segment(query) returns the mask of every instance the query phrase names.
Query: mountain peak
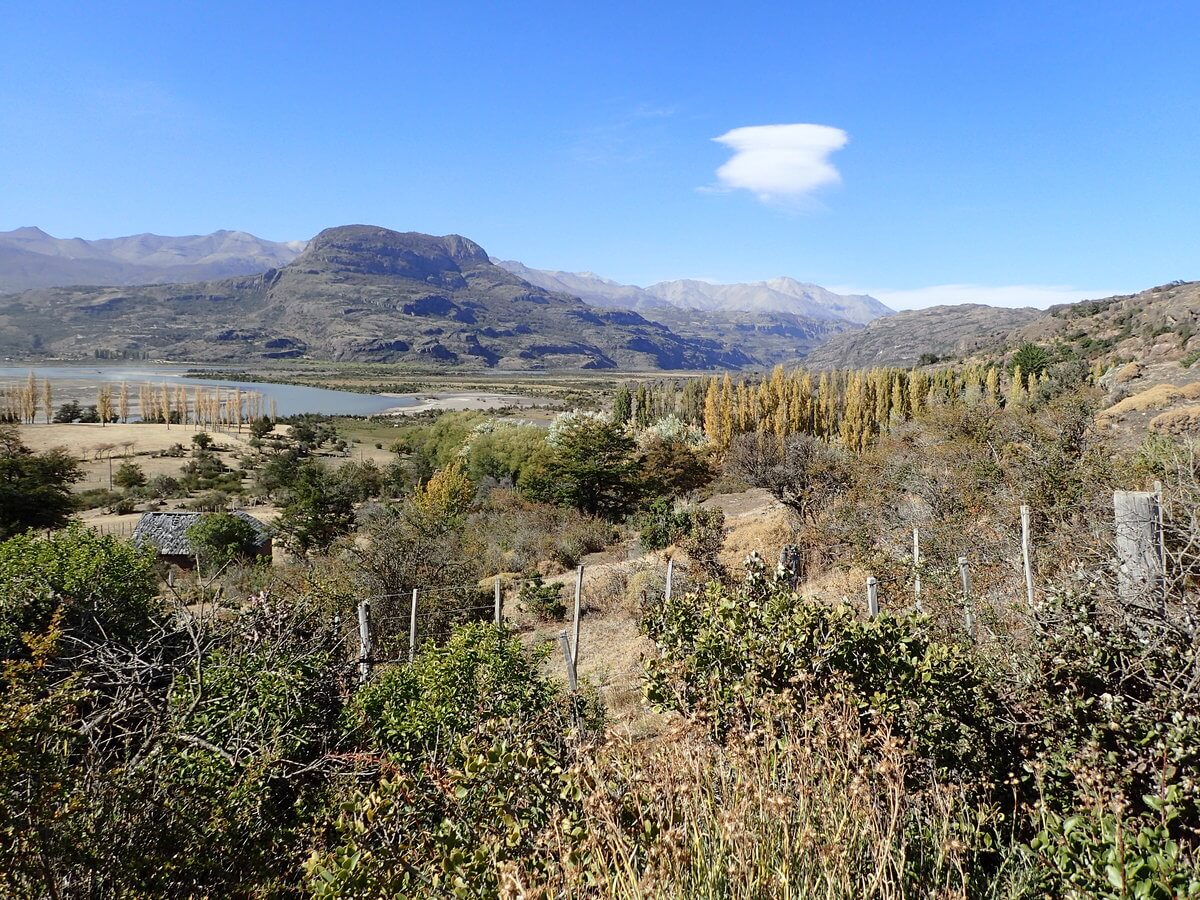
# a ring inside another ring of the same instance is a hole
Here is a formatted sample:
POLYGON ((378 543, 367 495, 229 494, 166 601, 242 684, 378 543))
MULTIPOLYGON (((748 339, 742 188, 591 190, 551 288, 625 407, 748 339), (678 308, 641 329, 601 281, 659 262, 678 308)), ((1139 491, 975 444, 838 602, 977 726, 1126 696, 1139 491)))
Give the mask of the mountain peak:
POLYGON ((325 229, 312 239, 294 263, 297 267, 329 269, 367 275, 383 275, 422 279, 447 272, 459 272, 465 268, 489 263, 488 254, 475 242, 455 234, 438 237, 416 232, 398 232, 377 226, 361 225, 345 225, 325 229))

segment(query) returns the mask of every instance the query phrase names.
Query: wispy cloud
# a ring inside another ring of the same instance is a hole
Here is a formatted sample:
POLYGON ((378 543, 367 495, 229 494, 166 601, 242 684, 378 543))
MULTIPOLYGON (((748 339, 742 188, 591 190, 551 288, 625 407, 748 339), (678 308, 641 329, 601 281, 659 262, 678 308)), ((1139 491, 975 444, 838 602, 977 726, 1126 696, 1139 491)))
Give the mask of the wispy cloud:
POLYGON ((680 108, 642 102, 604 117, 578 133, 572 148, 574 157, 581 162, 596 165, 629 164, 641 163, 655 156, 663 143, 667 121, 678 114, 680 108))
POLYGON ((734 151, 734 155, 717 170, 718 190, 749 190, 764 202, 793 202, 805 199, 817 188, 840 182, 841 176, 828 157, 846 145, 849 137, 844 130, 830 126, 814 124, 777 124, 736 128, 712 139, 734 151))
POLYGON ((1123 291, 1108 289, 1086 289, 1065 285, 1008 285, 946 284, 904 290, 874 289, 864 291, 894 309, 919 309, 933 306, 975 303, 1005 307, 1025 307, 1046 308, 1055 304, 1112 296, 1123 291))

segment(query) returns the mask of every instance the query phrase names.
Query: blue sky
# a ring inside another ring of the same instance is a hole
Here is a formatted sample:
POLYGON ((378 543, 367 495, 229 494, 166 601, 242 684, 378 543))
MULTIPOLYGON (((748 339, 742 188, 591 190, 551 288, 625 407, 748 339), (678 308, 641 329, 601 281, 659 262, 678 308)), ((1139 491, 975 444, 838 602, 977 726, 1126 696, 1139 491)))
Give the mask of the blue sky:
POLYGON ((0 30, 0 229, 35 224, 58 236, 102 237, 141 232, 188 234, 233 227, 276 240, 306 238, 327 226, 361 221, 404 230, 466 234, 497 256, 545 268, 588 270, 634 284, 687 276, 734 282, 785 274, 833 287, 869 290, 897 307, 952 300, 1043 303, 1200 277, 1200 68, 1194 56, 1200 16, 1198 3, 781 3, 748 5, 684 3, 209 3, 9 3, 0 30))

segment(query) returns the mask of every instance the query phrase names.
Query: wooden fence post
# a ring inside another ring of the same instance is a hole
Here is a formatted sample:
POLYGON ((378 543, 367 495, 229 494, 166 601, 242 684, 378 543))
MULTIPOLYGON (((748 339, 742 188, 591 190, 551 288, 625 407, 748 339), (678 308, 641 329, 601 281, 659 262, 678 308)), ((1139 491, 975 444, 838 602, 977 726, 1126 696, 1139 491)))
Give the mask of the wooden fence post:
POLYGON ((914 576, 914 586, 915 606, 918 612, 922 611, 921 592, 922 588, 920 570, 920 550, 919 527, 913 527, 913 554, 914 576))
POLYGON ((417 615, 418 589, 414 588, 412 592, 410 616, 409 641, 408 662, 412 663, 415 657, 417 626, 417 615))
POLYGON ((572 631, 572 657, 575 665, 578 666, 580 631, 582 586, 583 581, 584 565, 578 565, 575 588, 572 631))
POLYGON ((668 560, 666 576, 665 593, 664 601, 669 603, 672 597, 674 560, 672 558, 668 560))
POLYGON ((971 584, 967 556, 960 556, 958 560, 961 582, 964 608, 965 626, 968 634, 972 634, 974 630, 974 614, 970 596, 971 584))
POLYGON ((1031 553, 1030 532, 1031 515, 1029 505, 1022 504, 1020 508, 1021 522, 1021 547, 1028 605, 1032 609, 1034 602, 1034 586, 1031 553))
POLYGON ((357 609, 360 646, 359 663, 359 683, 364 683, 368 680, 370 668, 371 644, 369 613, 370 602, 365 600, 359 602, 357 609))
POLYGON ((564 654, 569 686, 571 693, 577 692, 577 677, 574 659, 571 650, 570 643, 567 631, 565 629, 560 631, 559 638, 560 644, 564 654))
POLYGON ((502 594, 501 577, 497 575, 494 582, 494 614, 495 624, 498 626, 502 624, 502 594))
POLYGON ((879 613, 879 608, 877 592, 877 580, 875 576, 870 576, 867 580, 867 594, 868 612, 871 617, 876 617, 879 613))
POLYGON ((1119 566, 1118 583, 1122 599, 1150 595, 1161 585, 1163 573, 1163 548, 1162 533, 1159 526, 1161 514, 1157 497, 1153 492, 1117 491, 1113 494, 1116 553, 1119 566))
POLYGON ((1161 568, 1162 576, 1165 582, 1167 572, 1167 562, 1165 540, 1164 505, 1163 500, 1163 486, 1160 480, 1154 481, 1154 492, 1157 506, 1158 516, 1158 530, 1161 568))

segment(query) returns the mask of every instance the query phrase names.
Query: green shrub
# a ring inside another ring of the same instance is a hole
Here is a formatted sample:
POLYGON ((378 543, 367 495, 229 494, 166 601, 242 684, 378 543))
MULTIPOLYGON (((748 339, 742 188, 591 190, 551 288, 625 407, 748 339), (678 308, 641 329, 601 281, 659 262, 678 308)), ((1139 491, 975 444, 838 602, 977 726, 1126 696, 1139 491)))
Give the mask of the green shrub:
POLYGON ((398 763, 415 767, 431 755, 443 761, 461 762, 457 739, 486 723, 515 717, 535 721, 540 716, 554 714, 561 699, 555 684, 538 672, 539 656, 531 656, 516 636, 489 623, 473 623, 459 626, 445 645, 421 651, 412 665, 395 665, 384 668, 356 693, 348 711, 350 734, 387 754, 398 763))
POLYGON ((258 541, 258 532, 252 524, 241 517, 222 512, 204 514, 186 530, 187 540, 207 570, 217 570, 235 560, 248 559, 256 553, 258 541))
POLYGON ((932 639, 924 618, 883 615, 865 620, 847 605, 830 606, 807 600, 790 591, 784 579, 766 575, 760 560, 750 558, 746 578, 733 589, 711 581, 701 593, 677 595, 646 610, 641 627, 661 651, 648 663, 647 695, 652 702, 688 714, 703 713, 717 736, 751 727, 759 700, 784 698, 801 717, 807 705, 838 696, 856 707, 866 722, 884 721, 941 771, 990 772, 998 755, 998 737, 992 715, 997 702, 971 656, 964 649, 932 639))
POLYGON ((72 501, 76 509, 85 510, 103 507, 110 507, 124 499, 120 493, 106 488, 91 488, 77 493, 72 496, 72 501))
POLYGON ((129 497, 121 497, 110 504, 107 509, 110 514, 119 515, 127 515, 136 512, 137 504, 135 498, 129 497))
POLYGON ((364 788, 349 780, 331 846, 314 853, 308 865, 310 891, 321 898, 457 896, 498 897, 502 867, 518 863, 529 872, 544 872, 561 862, 549 854, 541 837, 550 822, 571 808, 563 802, 574 799, 564 775, 571 758, 571 707, 555 684, 540 673, 538 655, 531 656, 515 635, 493 625, 477 624, 460 627, 445 647, 422 653, 413 665, 389 667, 355 695, 350 711, 350 735, 385 756, 377 778, 364 788))
POLYGON ((20 651, 22 633, 45 631, 57 609, 61 609, 61 626, 66 633, 100 637, 116 642, 134 641, 155 627, 160 607, 155 595, 154 551, 137 549, 132 543, 76 526, 44 537, 21 535, 0 543, 0 655, 7 656, 20 651))
POLYGON ((723 511, 717 508, 698 508, 691 516, 691 526, 680 543, 682 548, 704 577, 711 579, 723 579, 728 575, 720 557, 724 543, 724 527, 725 517, 723 511))
POLYGON ((518 592, 518 602, 540 621, 559 621, 566 615, 566 605, 562 597, 562 585, 558 583, 545 584, 540 574, 535 573, 526 577, 518 592))
POLYGON ((123 462, 114 473, 113 483, 117 486, 129 491, 145 485, 147 482, 145 474, 141 467, 131 462, 123 462))
POLYGON ((638 528, 640 545, 645 550, 660 550, 680 540, 690 531, 692 524, 692 514, 686 509, 676 510, 674 501, 669 498, 662 497, 653 501, 639 517, 636 522, 638 528))

